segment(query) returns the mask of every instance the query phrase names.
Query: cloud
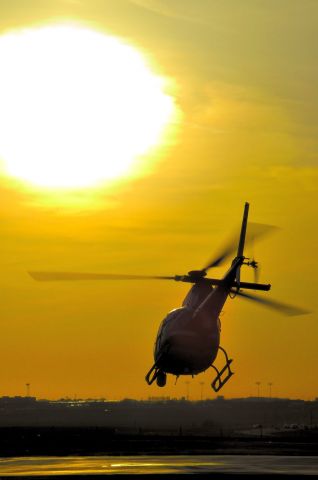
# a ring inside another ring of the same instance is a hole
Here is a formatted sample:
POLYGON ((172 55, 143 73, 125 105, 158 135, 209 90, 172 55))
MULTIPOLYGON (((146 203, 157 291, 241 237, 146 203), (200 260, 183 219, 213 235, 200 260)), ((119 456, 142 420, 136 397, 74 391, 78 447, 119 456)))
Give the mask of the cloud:
POLYGON ((206 23, 203 15, 202 17, 198 15, 198 9, 195 7, 191 7, 192 2, 175 2, 172 6, 171 2, 167 2, 163 0, 130 0, 131 3, 143 8, 151 12, 159 15, 184 21, 194 23, 206 23))

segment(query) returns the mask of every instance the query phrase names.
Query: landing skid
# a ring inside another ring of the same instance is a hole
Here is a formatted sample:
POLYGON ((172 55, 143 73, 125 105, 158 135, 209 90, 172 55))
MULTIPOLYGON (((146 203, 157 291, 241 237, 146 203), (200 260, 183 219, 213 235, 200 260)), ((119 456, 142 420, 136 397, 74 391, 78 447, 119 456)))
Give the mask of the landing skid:
POLYGON ((152 385, 152 383, 156 380, 159 387, 165 386, 166 382, 166 375, 158 366, 159 361, 160 361, 165 354, 169 351, 169 345, 166 345, 162 350, 158 356, 157 360, 148 372, 145 378, 146 381, 148 385, 152 385))
POLYGON ((215 370, 217 374, 214 380, 212 381, 211 386, 214 391, 217 392, 224 386, 234 373, 235 372, 232 372, 230 367, 233 360, 234 359, 229 359, 227 354, 225 350, 220 346, 219 345, 219 350, 220 350, 224 353, 226 362, 225 366, 219 371, 216 366, 212 364, 211 367, 215 370), (225 376, 222 380, 222 374, 225 374, 225 376))

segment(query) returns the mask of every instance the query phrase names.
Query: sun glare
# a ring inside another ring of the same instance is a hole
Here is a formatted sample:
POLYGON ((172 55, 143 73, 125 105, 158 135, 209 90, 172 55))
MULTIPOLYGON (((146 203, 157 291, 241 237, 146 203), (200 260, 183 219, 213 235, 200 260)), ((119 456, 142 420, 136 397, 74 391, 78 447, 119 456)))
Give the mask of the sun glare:
POLYGON ((115 38, 84 27, 72 25, 54 25, 38 28, 21 30, 5 34, 0 37, 0 157, 6 173, 35 185, 48 187, 81 188, 129 174, 136 159, 161 142, 166 128, 173 116, 175 108, 173 99, 164 90, 164 80, 152 73, 144 58, 138 51, 115 38))

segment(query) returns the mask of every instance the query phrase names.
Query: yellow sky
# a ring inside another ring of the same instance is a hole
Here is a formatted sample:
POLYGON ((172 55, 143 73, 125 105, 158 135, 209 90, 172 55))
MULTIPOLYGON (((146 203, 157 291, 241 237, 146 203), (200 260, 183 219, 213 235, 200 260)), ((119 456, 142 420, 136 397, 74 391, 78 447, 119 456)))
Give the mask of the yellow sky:
MULTIPOLYGON (((28 277, 27 270, 58 270, 163 274, 182 274, 191 269, 201 268, 240 221, 244 202, 250 201, 250 220, 280 226, 278 233, 255 246, 254 253, 261 264, 261 281, 273 284, 269 296, 318 311, 316 290, 317 246, 318 60, 318 3, 313 0, 224 1, 166 0, 47 0, 0 0, 0 32, 58 21, 76 21, 118 37, 138 48, 147 56, 157 73, 171 80, 171 91, 180 112, 178 123, 164 145, 144 159, 146 173, 93 190, 50 194, 28 188, 22 183, 3 174, 0 179, 1 251, 1 395, 25 394, 25 383, 31 383, 31 395, 54 398, 64 396, 120 398, 143 398, 160 395, 179 397, 186 394, 185 380, 180 378, 176 386, 171 376, 165 389, 145 385, 144 376, 152 364, 152 348, 158 325, 167 312, 181 303, 188 286, 170 282, 75 283, 39 284, 28 277)), ((318 396, 318 387, 316 378, 318 325, 317 313, 300 317, 285 317, 237 299, 227 303, 222 318, 222 344, 233 359, 234 376, 221 393, 228 397, 256 395, 256 380, 261 382, 261 394, 269 394, 268 382, 273 382, 273 395, 310 399, 318 396)), ((212 370, 191 380, 190 398, 200 398, 200 381, 205 381, 204 396, 215 397, 209 386, 213 376, 212 370)), ((250 271, 241 276, 251 280, 250 271)))

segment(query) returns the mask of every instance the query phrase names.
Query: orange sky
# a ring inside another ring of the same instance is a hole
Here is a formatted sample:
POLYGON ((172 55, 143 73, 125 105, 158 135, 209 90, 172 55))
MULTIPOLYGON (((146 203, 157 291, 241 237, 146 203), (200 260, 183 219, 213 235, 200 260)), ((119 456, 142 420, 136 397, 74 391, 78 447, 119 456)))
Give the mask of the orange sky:
MULTIPOLYGON (((167 312, 181 303, 188 286, 170 282, 124 282, 39 284, 28 277, 27 270, 58 270, 156 274, 182 274, 202 267, 241 220, 244 201, 250 201, 250 220, 280 226, 278 233, 255 246, 254 252, 261 265, 261 281, 273 284, 269 296, 318 311, 316 287, 318 119, 317 68, 318 5, 316 1, 272 0, 265 2, 253 0, 225 0, 221 2, 186 0, 108 0, 0 1, 0 31, 61 21, 77 21, 125 40, 142 51, 158 74, 171 80, 171 90, 180 114, 165 144, 143 159, 147 169, 134 172, 133 177, 93 189, 60 193, 35 189, 1 172, 0 192, 2 268, 1 283, 1 395, 24 395, 26 382, 31 383, 31 394, 41 397, 57 398, 63 396, 121 398, 144 398, 161 395, 179 397, 186 395, 185 378, 180 378, 176 386, 171 376, 165 389, 146 385, 144 377, 151 365, 153 344, 158 325, 167 312)), ((268 395, 268 382, 273 382, 273 395, 309 399, 318 396, 316 375, 318 326, 316 313, 299 317, 285 317, 237 299, 227 303, 222 318, 222 344, 233 359, 235 375, 221 392, 227 397, 257 395, 256 380, 261 382, 261 394, 268 395)), ((200 381, 205 381, 204 396, 215 397, 209 386, 213 376, 212 370, 191 380, 190 399, 200 398, 200 381)), ((250 271, 242 273, 243 279, 252 279, 250 271)))

